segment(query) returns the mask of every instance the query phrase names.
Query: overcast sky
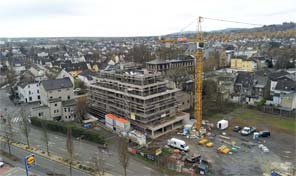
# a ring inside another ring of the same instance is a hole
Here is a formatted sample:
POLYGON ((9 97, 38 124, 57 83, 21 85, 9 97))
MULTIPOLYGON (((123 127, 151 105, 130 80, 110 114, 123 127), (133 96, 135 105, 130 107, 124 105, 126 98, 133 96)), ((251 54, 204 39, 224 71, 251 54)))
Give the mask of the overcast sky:
MULTIPOLYGON (((181 31, 187 25, 199 16, 225 19, 246 22, 262 24, 278 24, 285 22, 296 21, 296 0, 177 0, 79 0, 0 0, 0 37, 45 37, 94 36, 98 37, 103 36, 137 36, 158 35, 181 31)), ((230 23, 224 23, 215 21, 205 20, 203 23, 203 30, 214 30, 232 27, 253 27, 248 25, 242 25, 230 23)), ((195 30, 197 24, 195 23, 185 30, 195 30)))

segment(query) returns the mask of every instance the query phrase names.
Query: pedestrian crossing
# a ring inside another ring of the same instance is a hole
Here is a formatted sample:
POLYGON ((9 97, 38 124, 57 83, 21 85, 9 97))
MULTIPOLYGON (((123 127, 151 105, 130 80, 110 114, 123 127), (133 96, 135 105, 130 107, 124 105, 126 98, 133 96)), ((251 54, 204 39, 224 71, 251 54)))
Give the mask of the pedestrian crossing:
POLYGON ((21 117, 15 117, 13 118, 12 118, 11 122, 13 123, 17 123, 21 121, 21 117))

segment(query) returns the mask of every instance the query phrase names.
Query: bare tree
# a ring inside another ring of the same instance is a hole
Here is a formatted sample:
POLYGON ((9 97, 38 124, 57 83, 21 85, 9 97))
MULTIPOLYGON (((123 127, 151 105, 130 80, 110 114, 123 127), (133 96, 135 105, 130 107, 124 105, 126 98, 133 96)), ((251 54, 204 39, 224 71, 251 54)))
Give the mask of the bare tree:
POLYGON ((7 115, 4 121, 4 129, 5 139, 8 147, 9 153, 10 156, 11 154, 11 143, 13 139, 14 134, 13 132, 12 123, 12 119, 10 115, 7 115))
POLYGON ((129 162, 129 161, 128 144, 125 138, 121 137, 119 138, 118 149, 118 153, 119 161, 122 166, 124 170, 124 176, 127 176, 127 169, 129 162))
POLYGON ((26 113, 24 108, 22 107, 20 112, 20 116, 21 120, 19 124, 20 126, 20 128, 23 134, 26 138, 26 141, 29 148, 30 146, 29 140, 30 126, 30 122, 28 118, 28 113, 26 113))
POLYGON ((101 157, 97 156, 94 156, 93 159, 94 171, 94 175, 97 176, 95 175, 103 176, 104 174, 104 161, 101 157))
POLYGON ((45 142, 47 153, 48 156, 50 156, 49 147, 49 140, 47 128, 47 124, 45 120, 43 120, 41 121, 42 131, 43 133, 41 139, 42 140, 45 142))
POLYGON ((69 162, 70 176, 72 176, 72 165, 74 152, 74 148, 72 136, 72 131, 71 127, 68 127, 67 130, 67 143, 66 141, 68 156, 69 154, 69 162))
POLYGON ((87 104, 86 97, 81 97, 79 98, 78 99, 78 100, 76 104, 75 111, 77 119, 78 122, 81 123, 83 122, 81 121, 85 119, 84 118, 87 112, 87 104))
POLYGON ((11 88, 13 83, 14 83, 16 79, 16 75, 15 72, 11 66, 8 71, 7 69, 6 75, 7 83, 8 83, 10 88, 11 88))
POLYGON ((185 67, 181 68, 176 68, 168 70, 165 75, 166 78, 174 82, 175 82, 177 88, 181 88, 182 84, 186 81, 189 81, 187 80, 193 79, 194 75, 194 70, 191 70, 185 67))

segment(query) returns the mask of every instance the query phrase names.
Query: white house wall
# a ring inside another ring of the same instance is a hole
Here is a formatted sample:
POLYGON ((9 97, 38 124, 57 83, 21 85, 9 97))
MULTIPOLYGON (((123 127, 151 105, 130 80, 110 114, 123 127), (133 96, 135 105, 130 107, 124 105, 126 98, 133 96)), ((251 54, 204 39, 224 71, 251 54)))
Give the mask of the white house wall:
POLYGON ((23 88, 19 86, 18 87, 18 91, 21 103, 22 102, 28 103, 32 102, 36 102, 40 101, 40 93, 39 84, 37 83, 33 83, 35 84, 29 84, 23 88))

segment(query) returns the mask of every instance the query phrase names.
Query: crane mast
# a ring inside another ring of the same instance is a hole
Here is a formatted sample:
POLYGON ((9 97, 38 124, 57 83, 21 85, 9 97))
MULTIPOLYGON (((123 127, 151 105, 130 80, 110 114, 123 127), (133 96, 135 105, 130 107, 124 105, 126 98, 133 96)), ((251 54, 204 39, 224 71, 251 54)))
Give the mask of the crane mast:
POLYGON ((195 70, 194 74, 195 78, 194 99, 194 108, 195 126, 196 130, 200 129, 202 125, 202 106, 203 76, 203 55, 204 43, 205 41, 203 37, 202 25, 200 24, 202 23, 204 19, 209 20, 219 21, 222 22, 235 23, 248 25, 259 26, 263 26, 259 24, 241 22, 239 21, 232 21, 223 19, 219 19, 204 17, 199 16, 197 20, 197 23, 196 38, 192 39, 188 39, 184 38, 175 40, 176 39, 166 40, 160 39, 161 42, 169 43, 186 42, 196 42, 197 44, 197 49, 195 53, 195 70))
POLYGON ((201 23, 203 19, 204 18, 200 17, 198 18, 197 29, 196 39, 197 43, 197 50, 195 54, 195 93, 194 102, 195 100, 194 106, 195 126, 196 129, 199 130, 201 126, 202 118, 202 92, 203 78, 202 80, 203 72, 203 50, 204 44, 202 30, 201 23))

